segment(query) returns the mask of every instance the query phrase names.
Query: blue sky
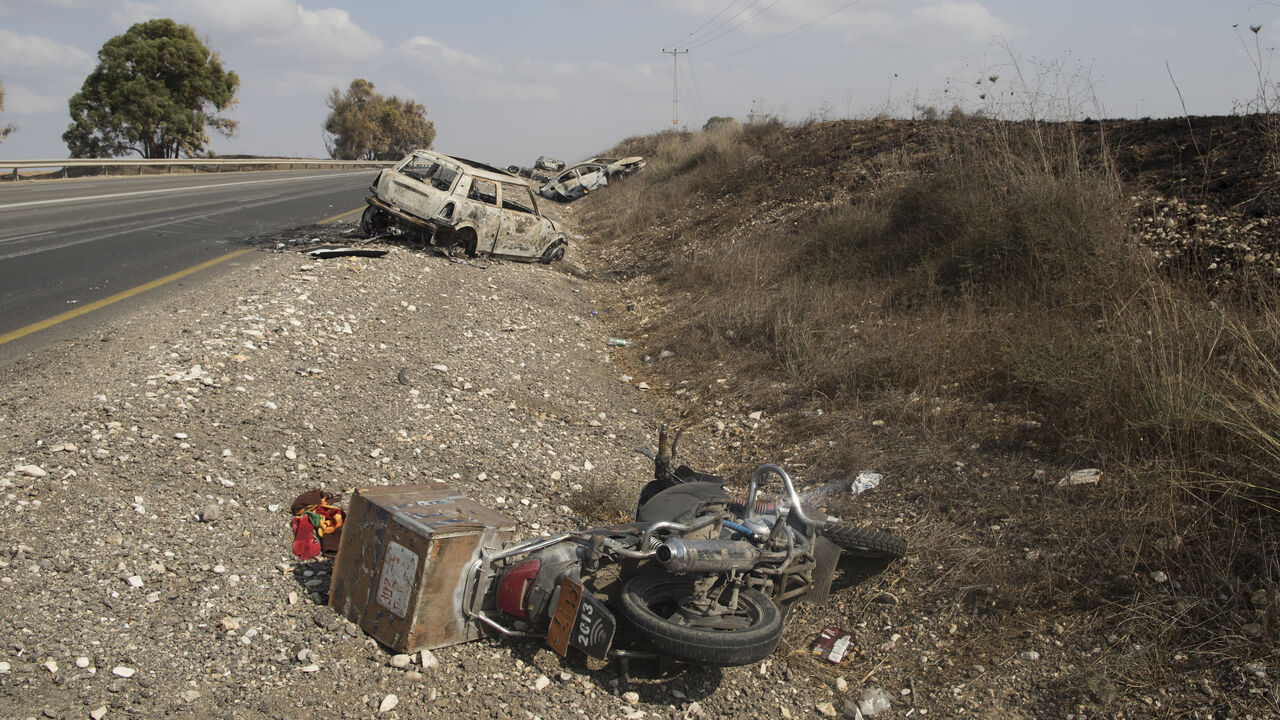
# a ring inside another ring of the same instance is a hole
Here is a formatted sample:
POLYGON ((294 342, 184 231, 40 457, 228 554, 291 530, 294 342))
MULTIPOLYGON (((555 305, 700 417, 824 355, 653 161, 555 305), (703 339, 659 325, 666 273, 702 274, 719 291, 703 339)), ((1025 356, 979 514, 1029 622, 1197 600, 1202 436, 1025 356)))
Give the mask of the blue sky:
POLYGON ((1280 44, 1280 8, 1275 3, 1228 0, 985 0, 494 0, 483 2, 296 0, 0 0, 0 80, 6 88, 6 108, 0 120, 19 127, 0 148, 0 159, 66 157, 60 136, 69 122, 66 102, 92 69, 101 44, 139 20, 165 16, 191 25, 242 79, 238 105, 229 114, 241 124, 235 138, 213 142, 215 152, 323 156, 324 99, 329 89, 363 76, 383 92, 423 102, 438 130, 437 149, 501 165, 528 164, 544 153, 572 160, 598 153, 620 138, 672 127, 672 59, 661 50, 690 48, 680 59, 679 124, 697 129, 711 114, 744 117, 754 108, 793 121, 814 117, 911 116, 917 106, 983 108, 990 114, 1095 117, 1181 116, 1178 89, 1192 114, 1228 114, 1258 95, 1258 74, 1241 39, 1253 50, 1252 24, 1259 24, 1263 72, 1272 70, 1270 47, 1280 44))

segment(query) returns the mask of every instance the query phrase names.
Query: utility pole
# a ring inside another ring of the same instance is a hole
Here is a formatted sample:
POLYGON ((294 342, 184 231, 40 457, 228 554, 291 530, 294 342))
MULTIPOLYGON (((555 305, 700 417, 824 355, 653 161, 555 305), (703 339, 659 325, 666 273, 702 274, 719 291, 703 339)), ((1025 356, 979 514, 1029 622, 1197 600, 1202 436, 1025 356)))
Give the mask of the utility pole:
POLYGON ((687 49, 682 51, 674 49, 670 51, 664 50, 661 52, 673 55, 673 126, 678 124, 678 56, 681 54, 686 54, 690 51, 687 49))

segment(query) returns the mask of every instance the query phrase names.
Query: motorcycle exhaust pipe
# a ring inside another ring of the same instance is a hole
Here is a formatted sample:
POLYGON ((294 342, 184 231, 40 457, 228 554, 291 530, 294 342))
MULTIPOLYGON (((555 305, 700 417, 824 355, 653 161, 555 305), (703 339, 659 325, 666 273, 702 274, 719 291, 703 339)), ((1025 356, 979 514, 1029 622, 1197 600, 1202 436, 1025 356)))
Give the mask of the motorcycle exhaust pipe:
POLYGON ((673 538, 656 548, 656 558, 669 570, 675 572, 721 572, 733 570, 750 570, 758 561, 761 555, 760 550, 750 543, 743 541, 713 540, 691 540, 680 538, 673 538))

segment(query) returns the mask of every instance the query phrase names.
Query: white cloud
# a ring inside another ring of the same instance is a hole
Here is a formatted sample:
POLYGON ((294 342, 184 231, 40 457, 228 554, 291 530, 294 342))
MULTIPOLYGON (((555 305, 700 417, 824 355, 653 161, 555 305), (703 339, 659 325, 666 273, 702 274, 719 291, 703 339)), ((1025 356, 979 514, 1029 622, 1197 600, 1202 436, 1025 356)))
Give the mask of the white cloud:
MULTIPOLYGON (((401 82, 411 87, 420 87, 424 78, 436 85, 445 87, 457 99, 515 102, 557 100, 560 96, 557 88, 535 78, 524 80, 511 77, 502 63, 495 58, 478 56, 452 47, 426 36, 414 36, 403 43, 392 52, 389 59, 401 82), (419 82, 412 81, 409 76, 418 76, 419 82)), ((525 61, 518 63, 520 67, 540 66, 538 61, 525 61)))
POLYGON ((169 17, 193 27, 199 35, 215 34, 226 47, 242 43, 283 57, 300 58, 331 64, 373 58, 382 53, 385 47, 380 39, 354 22, 346 10, 335 8, 307 9, 294 0, 155 0, 148 2, 125 0, 116 15, 118 24, 125 25, 156 17, 169 17))
POLYGON ((950 37, 960 41, 986 41, 997 36, 1008 36, 1016 33, 1017 28, 1011 24, 992 15, 986 7, 976 2, 945 2, 940 4, 930 5, 914 9, 911 14, 913 21, 921 23, 928 30, 941 36, 950 37))
POLYGON ((395 51, 410 61, 423 63, 425 70, 437 75, 442 67, 450 72, 472 72, 482 74, 493 74, 501 71, 501 67, 464 51, 449 47, 427 36, 414 36, 405 41, 395 51))
POLYGON ((22 35, 0 27, 0 67, 6 71, 15 70, 48 70, 52 71, 87 70, 93 66, 93 57, 77 47, 56 42, 46 37, 28 34, 22 35))

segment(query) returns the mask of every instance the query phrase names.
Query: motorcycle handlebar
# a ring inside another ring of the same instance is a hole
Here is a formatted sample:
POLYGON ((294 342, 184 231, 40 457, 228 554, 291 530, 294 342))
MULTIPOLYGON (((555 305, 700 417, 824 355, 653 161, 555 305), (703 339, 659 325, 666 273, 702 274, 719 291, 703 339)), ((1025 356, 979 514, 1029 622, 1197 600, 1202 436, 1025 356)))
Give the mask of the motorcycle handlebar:
POLYGON ((777 474, 782 480, 791 508, 791 512, 800 520, 807 525, 821 525, 822 523, 809 518, 804 513, 799 496, 789 475, 783 468, 773 464, 765 464, 758 467, 751 476, 746 503, 746 508, 754 508, 757 494, 763 477, 769 473, 777 474))

